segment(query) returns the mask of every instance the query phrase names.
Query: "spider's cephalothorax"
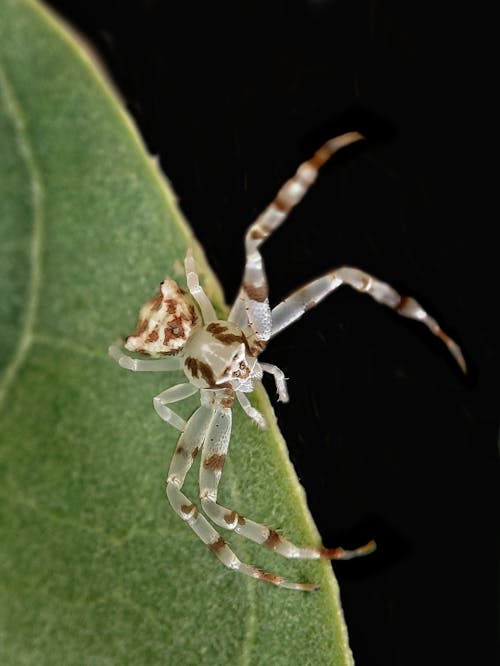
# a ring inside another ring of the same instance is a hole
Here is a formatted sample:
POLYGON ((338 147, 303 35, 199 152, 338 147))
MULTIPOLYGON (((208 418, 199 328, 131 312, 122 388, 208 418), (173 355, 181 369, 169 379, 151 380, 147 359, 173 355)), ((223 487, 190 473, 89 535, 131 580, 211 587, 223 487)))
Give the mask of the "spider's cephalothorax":
POLYGON ((194 331, 187 341, 183 351, 184 372, 191 383, 200 388, 208 388, 213 389, 226 388, 247 393, 253 390, 255 381, 262 378, 262 372, 257 363, 256 357, 252 355, 248 339, 239 326, 227 321, 216 320, 194 331))
POLYGON ((192 252, 188 250, 185 261, 186 279, 189 295, 172 280, 162 282, 159 294, 141 309, 136 333, 128 337, 125 345, 128 350, 151 356, 157 360, 143 360, 129 357, 116 346, 110 347, 110 353, 120 366, 133 371, 163 371, 183 369, 189 382, 168 388, 153 399, 154 407, 161 418, 181 432, 167 478, 167 496, 174 510, 192 529, 225 566, 245 575, 282 587, 308 591, 317 588, 314 584, 292 582, 240 560, 212 524, 235 532, 288 558, 317 559, 346 559, 372 552, 375 547, 374 541, 354 550, 317 546, 299 547, 271 529, 219 504, 217 500, 218 488, 229 445, 232 419, 231 410, 235 396, 246 414, 260 427, 266 427, 264 416, 253 407, 245 394, 252 391, 264 372, 271 373, 274 377, 280 401, 288 401, 286 382, 283 372, 274 365, 256 361, 268 341, 343 284, 372 297, 402 315, 419 321, 443 341, 464 372, 465 362, 458 346, 413 298, 402 296, 389 285, 357 268, 344 266, 328 272, 300 288, 272 309, 268 299, 268 287, 259 247, 285 220, 289 212, 301 199, 315 180, 319 169, 337 150, 363 138, 358 132, 350 132, 326 142, 312 157, 301 165, 294 176, 282 187, 273 201, 247 230, 245 240, 246 260, 242 285, 226 321, 218 319, 211 303, 200 284, 192 252), (181 490, 194 459, 200 451, 200 501, 206 518, 181 490), (200 392, 200 405, 187 422, 167 406, 197 393, 200 392))

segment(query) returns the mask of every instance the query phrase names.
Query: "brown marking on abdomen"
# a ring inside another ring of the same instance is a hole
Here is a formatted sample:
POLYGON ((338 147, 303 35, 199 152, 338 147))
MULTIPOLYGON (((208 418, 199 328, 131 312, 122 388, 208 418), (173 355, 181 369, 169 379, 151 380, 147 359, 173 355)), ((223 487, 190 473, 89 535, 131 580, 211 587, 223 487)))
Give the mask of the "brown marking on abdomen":
POLYGON ((159 337, 158 331, 153 329, 146 339, 146 343, 149 343, 157 341, 159 337))
POLYGON ((151 311, 156 311, 160 310, 161 307, 163 302, 163 297, 162 293, 159 293, 158 295, 153 298, 150 302, 150 305, 151 311))

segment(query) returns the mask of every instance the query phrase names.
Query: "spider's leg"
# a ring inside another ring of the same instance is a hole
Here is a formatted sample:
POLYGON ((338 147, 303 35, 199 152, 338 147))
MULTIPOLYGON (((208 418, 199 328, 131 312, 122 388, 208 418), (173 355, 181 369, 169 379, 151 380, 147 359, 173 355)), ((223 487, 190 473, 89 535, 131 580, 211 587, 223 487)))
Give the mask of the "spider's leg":
POLYGON ((167 405, 171 403, 180 401, 195 394, 199 389, 191 383, 185 383, 170 387, 153 398, 153 405, 158 415, 165 421, 182 432, 186 426, 186 421, 170 409, 167 405))
MULTIPOLYGON (((199 537, 225 566, 244 575, 267 582, 280 587, 305 591, 311 591, 318 588, 315 584, 305 583, 295 583, 251 565, 242 562, 229 547, 225 540, 180 492, 184 476, 177 474, 173 476, 170 472, 167 484, 167 492, 172 505, 179 515, 186 520, 199 537)), ((215 502, 217 495, 217 488, 229 445, 231 430, 231 410, 218 405, 214 409, 204 437, 200 470, 200 495, 203 508, 209 517, 226 528, 232 529, 230 524, 223 519, 218 521, 214 517, 219 518, 219 514, 227 517, 231 512, 231 521, 236 514, 218 506, 215 502)), ((179 446, 184 447, 190 433, 190 421, 185 432, 179 441, 179 446)))
POLYGON ((343 284, 347 285, 360 292, 366 293, 380 303, 391 308, 401 315, 422 322, 435 335, 443 341, 462 370, 466 373, 466 364, 459 346, 444 332, 436 321, 421 306, 416 300, 411 297, 400 295, 395 289, 360 269, 345 266, 334 270, 310 282, 293 293, 275 307, 272 311, 272 337, 298 319, 308 310, 314 307, 329 294, 343 284))
POLYGON ((166 486, 166 494, 173 509, 189 526, 226 567, 243 574, 278 586, 307 591, 313 590, 317 586, 306 583, 293 583, 240 561, 226 543, 222 536, 217 532, 186 495, 181 491, 187 474, 199 450, 207 439, 214 442, 219 435, 219 427, 222 426, 222 440, 226 450, 229 443, 231 420, 231 413, 229 409, 214 409, 203 404, 189 420, 184 431, 180 437, 169 469, 166 486), (220 418, 223 411, 224 416, 220 418))
POLYGON ((164 371, 177 370, 182 367, 182 360, 178 357, 169 357, 152 360, 147 360, 132 358, 126 354, 116 345, 111 345, 108 350, 109 355, 123 368, 133 371, 164 371))
POLYGON ((264 371, 273 375, 275 382, 279 401, 287 403, 289 399, 286 382, 286 378, 283 372, 276 366, 268 363, 260 362, 260 366, 264 371))
MULTIPOLYGON (((235 532, 288 558, 303 559, 346 559, 370 553, 376 548, 373 541, 357 549, 349 551, 339 548, 329 549, 322 547, 299 547, 266 526, 253 521, 217 503, 218 488, 228 449, 231 425, 231 413, 229 409, 217 408, 215 412, 205 440, 200 467, 200 496, 203 509, 209 518, 216 524, 224 528, 235 532)), ((286 587, 290 585, 280 584, 286 587)))
POLYGON ((195 262, 191 248, 188 248, 184 263, 187 283, 188 288, 191 294, 198 304, 200 308, 205 325, 217 319, 215 311, 212 304, 200 284, 195 262))
POLYGON ((251 404, 245 393, 240 391, 236 391, 236 396, 242 408, 245 412, 260 428, 264 429, 267 427, 266 422, 262 414, 255 408, 251 404))
POLYGON ((242 327, 250 326, 256 346, 262 350, 270 336, 272 327, 270 307, 268 300, 268 286, 262 257, 259 250, 262 244, 284 221, 290 212, 302 199, 316 179, 319 169, 340 149, 363 138, 358 132, 349 132, 326 142, 311 158, 300 165, 294 176, 282 186, 275 198, 248 229, 245 238, 246 263, 241 288, 229 315, 228 320, 242 327))

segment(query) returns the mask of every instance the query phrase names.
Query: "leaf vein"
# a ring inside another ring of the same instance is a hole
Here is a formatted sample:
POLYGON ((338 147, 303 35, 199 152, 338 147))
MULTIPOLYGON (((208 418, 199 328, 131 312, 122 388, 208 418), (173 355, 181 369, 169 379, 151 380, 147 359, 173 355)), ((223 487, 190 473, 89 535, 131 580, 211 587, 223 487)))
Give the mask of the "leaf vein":
POLYGON ((4 70, 0 62, 0 96, 3 100, 7 114, 11 119, 16 135, 20 155, 24 160, 30 180, 33 209, 33 231, 30 250, 30 263, 31 267, 26 308, 17 346, 0 380, 0 411, 2 408, 10 387, 23 363, 33 340, 33 332, 39 303, 42 267, 42 251, 44 227, 44 191, 42 178, 34 156, 27 130, 27 124, 20 105, 4 70))

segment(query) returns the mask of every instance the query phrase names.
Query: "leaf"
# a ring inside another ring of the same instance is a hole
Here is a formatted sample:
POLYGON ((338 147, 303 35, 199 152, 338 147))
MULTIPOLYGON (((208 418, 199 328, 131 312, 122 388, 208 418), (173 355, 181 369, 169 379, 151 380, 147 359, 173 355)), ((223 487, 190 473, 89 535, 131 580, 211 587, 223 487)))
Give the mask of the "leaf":
MULTIPOLYGON (((224 568, 172 511, 164 499, 164 475, 177 438, 175 431, 157 418, 151 406, 152 396, 181 379, 175 372, 158 377, 124 372, 106 355, 109 343, 133 331, 137 311, 166 275, 179 279, 187 244, 195 242, 153 160, 147 155, 137 132, 93 60, 69 31, 39 4, 29 0, 2 0, 0 31, 0 298, 1 522, 1 662, 12 664, 136 664, 284 664, 352 664, 336 585, 329 563, 291 562, 232 535, 229 540, 241 558, 292 579, 318 582, 322 589, 310 594, 283 590, 233 573, 224 568)), ((221 502, 279 529, 299 543, 320 542, 264 392, 259 389, 255 399, 272 427, 263 434, 236 407, 231 449, 221 486, 221 502)), ((198 251, 207 290, 221 312, 226 311, 218 284, 198 251)), ((184 417, 194 410, 196 398, 179 405, 184 417)), ((185 489, 196 498, 196 473, 192 473, 185 489)))

